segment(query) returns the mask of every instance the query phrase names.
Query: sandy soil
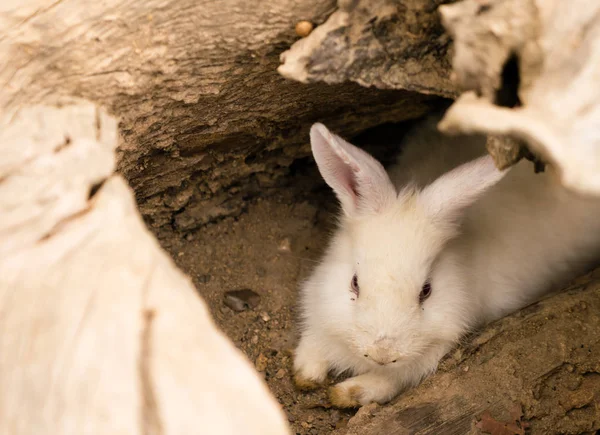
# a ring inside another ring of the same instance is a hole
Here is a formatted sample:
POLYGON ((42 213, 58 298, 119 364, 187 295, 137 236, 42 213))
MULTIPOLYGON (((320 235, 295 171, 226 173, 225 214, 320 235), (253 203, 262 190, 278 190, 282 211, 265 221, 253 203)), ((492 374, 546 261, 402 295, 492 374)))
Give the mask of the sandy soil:
POLYGON ((346 424, 352 413, 326 408, 326 392, 303 393, 296 390, 291 382, 292 353, 297 339, 296 320, 296 301, 299 282, 309 274, 324 245, 336 206, 335 198, 328 192, 323 191, 303 194, 282 192, 272 197, 253 200, 245 213, 236 218, 230 218, 208 226, 200 231, 183 236, 176 233, 162 235, 162 244, 174 257, 179 267, 191 276, 199 292, 208 304, 217 323, 254 364, 286 411, 293 430, 298 434, 325 434, 346 424), (224 292, 239 289, 251 289, 260 295, 260 302, 255 308, 240 312, 233 311, 224 304, 224 292))

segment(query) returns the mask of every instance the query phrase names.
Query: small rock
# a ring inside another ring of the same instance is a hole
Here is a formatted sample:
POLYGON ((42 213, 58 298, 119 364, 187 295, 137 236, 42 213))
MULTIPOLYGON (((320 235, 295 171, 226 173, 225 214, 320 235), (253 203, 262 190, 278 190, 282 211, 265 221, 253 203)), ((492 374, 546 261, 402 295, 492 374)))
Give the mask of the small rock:
POLYGON ((249 289, 241 289, 239 290, 233 290, 225 292, 224 297, 224 304, 233 310, 239 312, 255 308, 259 304, 260 300, 260 295, 253 291, 249 289))
POLYGON ((301 426, 306 429, 310 428, 311 426, 308 422, 304 421, 302 423, 301 421, 301 426))
POLYGON ((258 335, 253 335, 251 339, 251 343, 253 344, 257 344, 258 342, 258 335))
POLYGON ((264 312, 262 312, 261 315, 261 317, 264 322, 268 322, 271 318, 268 313, 264 312))
POLYGON ((256 369, 260 372, 264 372, 266 369, 267 364, 268 360, 266 356, 265 355, 261 353, 257 358, 255 364, 256 369))
POLYGON ((463 366, 463 371, 466 372, 470 371, 469 370, 469 366, 465 366, 464 368, 463 366))
POLYGON ((312 423, 314 420, 314 416, 312 415, 308 415, 306 420, 308 423, 312 423))
POLYGON ((178 256, 181 257, 185 254, 183 253, 185 252, 181 251, 179 253, 178 251, 178 256))
POLYGON ((194 235, 192 233, 188 233, 185 238, 186 238, 187 241, 193 241, 194 239, 194 235))
POLYGON ((281 252, 291 252, 291 243, 290 239, 286 237, 279 242, 278 247, 278 251, 281 252))
POLYGON ((207 274, 203 274, 198 277, 198 281, 203 284, 204 284, 208 283, 211 279, 211 275, 207 274))
POLYGON ((286 370, 282 368, 278 370, 275 376, 278 379, 283 379, 286 375, 286 370))
POLYGON ((309 35, 312 31, 314 26, 313 25, 310 21, 302 20, 297 23, 295 27, 296 34, 301 37, 305 37, 309 35))

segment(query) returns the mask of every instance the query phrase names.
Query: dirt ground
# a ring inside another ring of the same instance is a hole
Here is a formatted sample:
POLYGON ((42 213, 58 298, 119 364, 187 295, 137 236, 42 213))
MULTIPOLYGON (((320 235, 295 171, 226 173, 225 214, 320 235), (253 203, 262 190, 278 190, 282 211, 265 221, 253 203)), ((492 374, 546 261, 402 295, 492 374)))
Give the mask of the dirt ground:
POLYGON ((247 210, 236 218, 229 218, 184 236, 174 233, 169 237, 164 233, 161 241, 175 259, 178 266, 191 276, 199 292, 208 304, 217 323, 241 350, 246 354, 266 380, 271 390, 284 407, 293 430, 298 434, 324 434, 344 425, 353 413, 323 408, 326 401, 325 392, 303 393, 296 391, 291 381, 292 353, 297 339, 296 320, 296 304, 298 284, 307 276, 322 251, 336 206, 334 196, 322 191, 314 193, 282 192, 267 198, 258 198, 251 201, 247 210), (224 292, 238 289, 251 289, 260 295, 260 303, 253 309, 237 312, 224 305, 224 292))
MULTIPOLYGON (((163 247, 171 254, 179 268, 191 277, 200 294, 207 303, 216 322, 239 349, 243 351, 254 364, 286 411, 293 433, 314 435, 327 433, 346 424, 355 412, 328 409, 325 390, 307 393, 296 391, 291 380, 292 354, 298 338, 296 304, 299 284, 307 277, 322 253, 334 224, 338 201, 321 178, 311 157, 298 160, 292 170, 286 187, 276 189, 261 197, 248 200, 248 207, 240 216, 224 219, 188 233, 162 231, 156 235, 163 247), (224 304, 226 291, 249 289, 260 295, 260 303, 255 307, 238 313, 224 304)), ((365 148, 383 163, 391 162, 398 149, 393 143, 399 144, 411 122, 393 124, 386 124, 367 131, 352 139, 353 143, 365 148)))

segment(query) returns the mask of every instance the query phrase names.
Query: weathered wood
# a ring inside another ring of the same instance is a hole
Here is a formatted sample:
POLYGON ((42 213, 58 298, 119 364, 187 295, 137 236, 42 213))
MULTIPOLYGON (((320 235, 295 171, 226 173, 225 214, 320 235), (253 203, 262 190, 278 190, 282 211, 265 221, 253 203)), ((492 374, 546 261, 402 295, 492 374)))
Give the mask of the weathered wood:
POLYGON ((80 103, 59 109, 47 106, 26 107, 0 120, 0 433, 13 435, 68 434, 287 434, 287 424, 278 405, 245 357, 216 328, 203 301, 198 296, 190 280, 180 272, 144 226, 129 188, 121 177, 113 174, 117 141, 117 122, 90 103, 80 103))
POLYGON ((3 0, 0 4, 0 111, 8 111, 28 103, 52 102, 61 96, 72 95, 83 97, 104 107, 120 118, 120 129, 123 138, 118 155, 118 168, 131 184, 147 223, 156 228, 169 224, 184 232, 219 217, 239 213, 245 204, 244 198, 285 184, 285 176, 295 158, 309 156, 308 129, 312 122, 321 121, 343 134, 351 136, 377 124, 414 118, 428 111, 432 97, 404 91, 374 91, 349 83, 331 86, 321 83, 308 86, 283 78, 276 72, 280 53, 296 40, 295 25, 301 19, 321 23, 335 7, 334 0, 266 0, 258 2, 176 0, 65 0, 54 2, 42 0, 3 0))
POLYGON ((362 85, 391 89, 403 89, 451 97, 457 95, 457 89, 450 79, 450 67, 448 53, 450 40, 440 24, 436 9, 442 0, 358 0, 354 1, 338 0, 339 8, 320 26, 308 36, 298 41, 281 56, 282 64, 278 70, 283 76, 305 83, 314 82, 341 83, 345 81, 354 81, 362 85))
MULTIPOLYGON (((453 65, 456 79, 465 92, 448 111, 440 126, 445 132, 479 132, 510 136, 525 141, 530 149, 557 168, 564 185, 584 194, 600 194, 600 80, 600 3, 595 0, 577 0, 571 3, 549 0, 485 0, 465 0, 454 4, 440 7, 443 23, 455 39, 453 65)), ((509 149, 508 154, 520 155, 509 149)))
POLYGON ((493 324, 443 361, 438 373, 388 406, 370 405, 361 409, 345 429, 336 431, 338 435, 356 435, 451 434, 482 433, 475 426, 487 410, 495 420, 511 423, 514 406, 521 407, 524 420, 531 426, 531 433, 538 434, 562 433, 566 434, 593 433, 600 429, 600 269, 580 279, 564 292, 544 300, 493 324))

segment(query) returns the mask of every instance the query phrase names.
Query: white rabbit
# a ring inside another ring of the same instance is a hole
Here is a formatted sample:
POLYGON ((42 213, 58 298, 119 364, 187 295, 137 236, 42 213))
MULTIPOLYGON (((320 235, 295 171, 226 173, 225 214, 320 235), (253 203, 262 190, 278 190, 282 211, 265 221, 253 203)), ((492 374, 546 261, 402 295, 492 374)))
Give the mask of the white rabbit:
POLYGON ((466 332, 523 307, 587 269, 600 254, 600 199, 577 197, 561 187, 551 168, 536 175, 530 162, 522 161, 508 171, 498 171, 485 151, 483 137, 451 138, 438 134, 433 117, 407 139, 399 164, 390 170, 391 178, 380 163, 368 154, 331 133, 321 124, 314 124, 310 133, 313 154, 323 178, 335 192, 341 204, 342 215, 337 229, 322 261, 301 289, 301 337, 294 359, 295 382, 300 387, 314 387, 323 382, 330 370, 336 374, 348 371, 354 376, 330 388, 330 400, 335 407, 352 407, 373 402, 385 403, 435 370, 439 361, 466 332))

